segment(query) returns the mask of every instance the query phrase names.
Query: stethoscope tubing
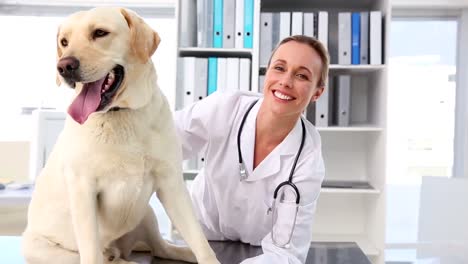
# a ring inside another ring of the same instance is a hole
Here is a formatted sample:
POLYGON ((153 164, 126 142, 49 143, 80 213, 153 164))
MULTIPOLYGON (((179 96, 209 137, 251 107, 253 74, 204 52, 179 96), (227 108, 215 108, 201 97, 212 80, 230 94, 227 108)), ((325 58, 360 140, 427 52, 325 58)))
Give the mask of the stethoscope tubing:
MULTIPOLYGON (((301 153, 302 153, 303 147, 305 143, 305 133, 306 131, 304 122, 301 117, 302 133, 301 143, 290 172, 288 180, 281 183, 277 186, 274 192, 273 198, 276 200, 278 192, 283 186, 287 185, 291 186, 294 190, 296 194, 296 204, 299 205, 300 199, 300 194, 299 190, 296 185, 292 181, 296 166, 301 153)), ((253 107, 259 100, 255 100, 249 107, 243 117, 238 131, 237 138, 238 159, 240 168, 244 168, 241 150, 241 139, 240 139, 244 124, 249 113, 253 107)))

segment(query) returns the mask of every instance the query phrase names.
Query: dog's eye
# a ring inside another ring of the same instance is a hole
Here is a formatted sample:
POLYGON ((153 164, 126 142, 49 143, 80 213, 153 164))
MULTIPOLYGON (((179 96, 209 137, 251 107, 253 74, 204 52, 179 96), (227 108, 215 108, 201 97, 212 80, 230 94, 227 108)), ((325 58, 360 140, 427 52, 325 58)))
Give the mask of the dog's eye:
POLYGON ((103 37, 109 34, 110 33, 101 29, 97 29, 93 32, 93 36, 94 40, 96 38, 103 37))
POLYGON ((63 40, 62 38, 60 42, 63 47, 67 47, 68 46, 68 42, 67 39, 63 38, 63 40))

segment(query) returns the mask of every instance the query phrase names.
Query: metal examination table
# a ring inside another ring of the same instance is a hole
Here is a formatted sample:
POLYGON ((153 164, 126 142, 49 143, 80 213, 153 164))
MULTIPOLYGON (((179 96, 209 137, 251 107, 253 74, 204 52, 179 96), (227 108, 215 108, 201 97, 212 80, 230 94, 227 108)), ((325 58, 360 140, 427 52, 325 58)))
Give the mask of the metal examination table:
MULTIPOLYGON (((372 264, 355 242, 312 242, 307 259, 307 264, 372 264)), ((258 255, 262 253, 261 248, 237 242, 220 242, 210 241, 210 244, 216 253, 218 258, 222 264, 238 264, 244 259, 258 255)), ((11 264, 24 264, 20 249, 21 237, 7 236, 0 236, 0 263, 11 264)), ((131 260, 143 264, 183 264, 187 262, 164 260, 156 258, 152 258, 148 253, 132 253, 131 260)))

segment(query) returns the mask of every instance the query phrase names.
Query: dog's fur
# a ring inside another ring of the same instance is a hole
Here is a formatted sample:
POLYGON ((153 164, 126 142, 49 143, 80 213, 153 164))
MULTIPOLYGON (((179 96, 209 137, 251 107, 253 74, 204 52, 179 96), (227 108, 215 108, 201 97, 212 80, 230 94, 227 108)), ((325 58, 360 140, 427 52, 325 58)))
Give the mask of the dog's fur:
POLYGON ((200 263, 219 263, 208 243, 195 217, 189 196, 183 181, 181 164, 181 151, 168 102, 157 85, 155 70, 150 58, 160 42, 159 36, 135 13, 127 9, 103 7, 73 14, 60 26, 57 38, 57 62, 73 55, 80 63, 78 74, 73 78, 58 78, 59 83, 64 81, 75 87, 77 94, 89 83, 102 78, 118 64, 124 67, 125 77, 108 105, 95 111, 81 125, 69 116, 45 167, 37 179, 28 214, 28 225, 23 235, 23 253, 28 264, 48 263, 73 264, 130 263, 126 261, 132 249, 150 250, 154 256, 200 263), (156 218, 148 202, 155 191, 170 218, 190 248, 168 244, 159 233, 156 218), (105 36, 94 38, 95 29, 103 29, 110 33, 105 36), (109 112, 117 107, 121 110, 109 112))

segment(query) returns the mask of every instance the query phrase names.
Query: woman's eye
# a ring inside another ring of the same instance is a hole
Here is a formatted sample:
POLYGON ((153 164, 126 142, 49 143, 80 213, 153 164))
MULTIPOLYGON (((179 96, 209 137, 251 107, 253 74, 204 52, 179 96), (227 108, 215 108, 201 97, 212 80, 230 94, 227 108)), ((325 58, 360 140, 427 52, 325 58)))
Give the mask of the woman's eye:
POLYGON ((63 38, 63 40, 62 38, 60 42, 63 47, 67 47, 68 46, 68 42, 67 39, 63 38))
POLYGON ((307 80, 309 79, 308 76, 307 76, 303 74, 299 74, 297 75, 300 79, 307 80))
POLYGON ((109 34, 110 33, 101 29, 98 29, 94 31, 93 34, 93 38, 96 38, 103 37, 109 34))
POLYGON ((283 67, 279 66, 275 66, 274 69, 277 70, 282 71, 285 69, 283 67))

